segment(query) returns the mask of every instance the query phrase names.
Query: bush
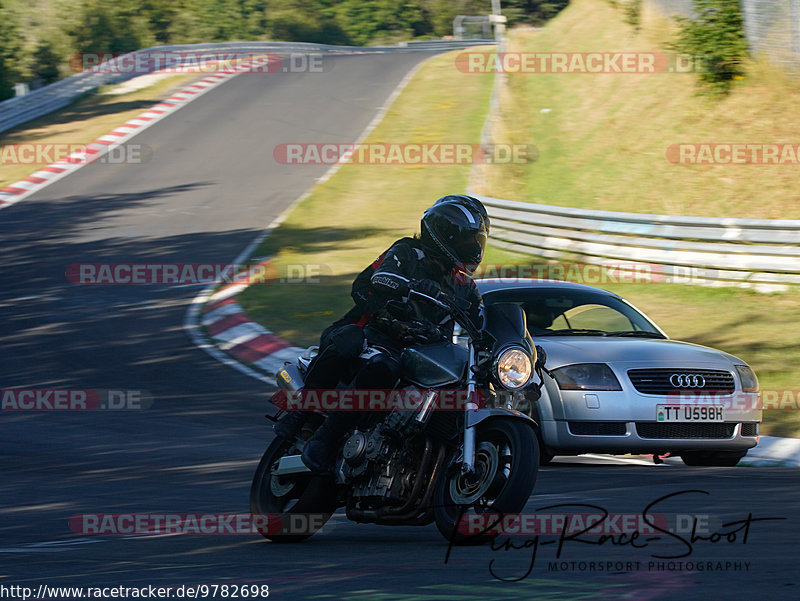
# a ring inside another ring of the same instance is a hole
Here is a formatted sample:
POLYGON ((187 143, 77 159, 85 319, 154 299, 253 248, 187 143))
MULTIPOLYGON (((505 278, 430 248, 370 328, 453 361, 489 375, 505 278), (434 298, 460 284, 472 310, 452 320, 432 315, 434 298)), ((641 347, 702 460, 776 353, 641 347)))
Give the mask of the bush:
POLYGON ((625 22, 633 27, 638 32, 640 28, 641 22, 642 0, 627 0, 624 6, 625 22))
POLYGON ((748 53, 739 1, 735 0, 695 0, 695 9, 696 15, 693 19, 677 18, 680 27, 679 40, 672 46, 676 51, 692 56, 694 63, 699 69, 700 82, 712 93, 727 94, 733 81, 744 76, 743 64, 748 53))

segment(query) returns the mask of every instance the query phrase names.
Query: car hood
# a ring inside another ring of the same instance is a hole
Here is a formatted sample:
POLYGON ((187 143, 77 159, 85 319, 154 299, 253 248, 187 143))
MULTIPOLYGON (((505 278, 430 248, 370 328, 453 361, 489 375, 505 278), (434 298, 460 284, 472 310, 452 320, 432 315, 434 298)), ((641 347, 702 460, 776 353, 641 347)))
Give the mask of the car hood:
POLYGON ((741 360, 734 356, 712 348, 674 340, 583 336, 546 336, 534 338, 535 343, 541 345, 547 353, 547 368, 552 369, 565 365, 579 363, 618 363, 623 362, 629 364, 639 363, 652 365, 660 363, 681 366, 689 366, 701 363, 723 365, 729 366, 736 363, 745 364, 741 360))

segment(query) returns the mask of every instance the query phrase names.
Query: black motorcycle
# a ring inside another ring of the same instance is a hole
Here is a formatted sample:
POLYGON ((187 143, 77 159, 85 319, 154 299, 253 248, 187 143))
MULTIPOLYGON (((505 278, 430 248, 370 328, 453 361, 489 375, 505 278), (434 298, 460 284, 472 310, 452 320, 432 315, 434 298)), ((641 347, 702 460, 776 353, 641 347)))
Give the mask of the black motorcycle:
MULTIPOLYGON (((538 425, 528 416, 512 409, 509 398, 529 385, 536 365, 536 349, 526 329, 525 313, 518 305, 501 303, 484 308, 484 329, 476 330, 462 308, 444 294, 434 298, 413 292, 420 300, 433 303, 450 314, 460 326, 463 334, 457 341, 419 342, 401 350, 402 381, 397 389, 408 399, 413 391, 420 402, 412 408, 405 406, 387 411, 370 413, 343 439, 333 476, 313 475, 301 461, 302 447, 325 416, 316 412, 294 442, 276 437, 265 452, 255 472, 250 493, 250 512, 270 518, 259 531, 272 542, 296 542, 312 536, 339 507, 345 507, 348 520, 388 525, 427 525, 434 521, 442 535, 455 544, 491 539, 488 533, 465 530, 465 512, 497 515, 521 512, 533 490, 539 466, 538 425), (457 409, 441 407, 443 396, 452 391, 464 391, 467 400, 457 409)), ((290 392, 298 389, 314 353, 307 353, 294 364, 287 364, 275 377, 280 387, 290 392)))

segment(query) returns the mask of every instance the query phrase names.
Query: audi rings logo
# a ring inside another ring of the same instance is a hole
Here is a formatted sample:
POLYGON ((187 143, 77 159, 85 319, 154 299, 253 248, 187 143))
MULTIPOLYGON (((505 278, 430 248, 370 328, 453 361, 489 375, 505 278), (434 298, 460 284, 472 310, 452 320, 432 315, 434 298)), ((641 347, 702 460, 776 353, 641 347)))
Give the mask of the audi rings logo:
POLYGON ((676 388, 703 388, 705 385, 705 380, 703 376, 695 374, 672 374, 669 380, 672 386, 676 388))

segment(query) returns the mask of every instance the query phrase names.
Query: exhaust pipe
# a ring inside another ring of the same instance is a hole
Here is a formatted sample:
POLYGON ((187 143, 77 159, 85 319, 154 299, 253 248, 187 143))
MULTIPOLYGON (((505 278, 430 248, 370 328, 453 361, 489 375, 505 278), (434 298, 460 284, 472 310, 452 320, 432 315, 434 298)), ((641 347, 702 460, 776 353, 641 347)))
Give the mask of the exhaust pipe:
POLYGON ((292 363, 288 363, 276 373, 276 381, 279 388, 290 391, 296 391, 301 389, 304 385, 304 376, 296 364, 292 363))

